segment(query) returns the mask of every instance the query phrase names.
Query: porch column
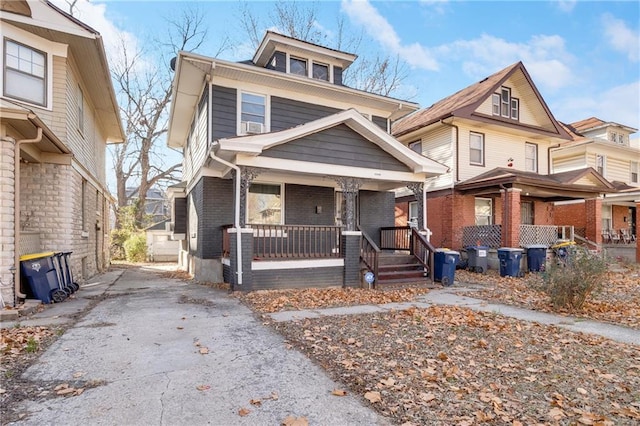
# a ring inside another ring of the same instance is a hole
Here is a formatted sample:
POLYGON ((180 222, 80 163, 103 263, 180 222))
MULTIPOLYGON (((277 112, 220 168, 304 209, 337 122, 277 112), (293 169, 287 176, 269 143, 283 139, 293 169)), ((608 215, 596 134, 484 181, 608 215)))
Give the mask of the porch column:
POLYGON ((343 287, 359 287, 361 278, 360 275, 360 241, 362 237, 362 233, 359 231, 344 231, 342 234, 342 243, 344 262, 343 287))
POLYGON ((635 219, 633 223, 637 224, 636 225, 635 231, 636 239, 636 262, 640 264, 640 233, 638 230, 640 227, 640 200, 636 200, 635 203, 636 210, 635 211, 635 219))
POLYGON ((418 209, 418 229, 421 230, 425 229, 426 224, 424 222, 424 210, 425 204, 423 188, 424 188, 424 183, 420 182, 421 183, 411 183, 407 185, 407 188, 411 190, 416 198, 418 209))
POLYGON ((230 228, 228 230, 230 242, 230 275, 228 278, 232 291, 249 291, 253 289, 252 263, 253 255, 253 229, 244 229, 230 228), (242 246, 242 264, 240 269, 237 254, 238 238, 242 238, 241 244, 242 246), (240 284, 239 274, 241 269, 242 276, 242 284, 240 284))
POLYGON ((339 177, 335 179, 339 185, 344 195, 346 207, 345 220, 346 231, 356 231, 356 205, 355 203, 358 192, 362 184, 361 180, 355 178, 339 177))
POLYGON ((247 199, 248 191, 252 181, 261 174, 262 170, 257 168, 249 167, 241 167, 241 171, 240 196, 240 224, 241 228, 244 228, 246 224, 246 213, 247 199))
POLYGON ((598 244, 602 244, 602 197, 587 199, 585 201, 585 211, 586 219, 585 238, 588 240, 596 242, 598 244))
MULTIPOLYGON (((0 210, 0 281, 4 284, 0 288, 0 292, 2 292, 2 298, 7 305, 15 306, 15 289, 12 285, 13 279, 11 268, 20 266, 15 264, 16 260, 15 217, 15 140, 10 137, 2 136, 0 140, 0 185, 3 189, 0 192, 0 204, 2 207, 0 210)), ((17 272, 15 277, 18 278, 17 272)))
POLYGON ((518 188, 508 188, 500 190, 501 194, 503 208, 502 215, 502 222, 501 243, 503 247, 514 247, 516 248, 520 246, 520 242, 521 208, 520 203, 522 190, 518 188))

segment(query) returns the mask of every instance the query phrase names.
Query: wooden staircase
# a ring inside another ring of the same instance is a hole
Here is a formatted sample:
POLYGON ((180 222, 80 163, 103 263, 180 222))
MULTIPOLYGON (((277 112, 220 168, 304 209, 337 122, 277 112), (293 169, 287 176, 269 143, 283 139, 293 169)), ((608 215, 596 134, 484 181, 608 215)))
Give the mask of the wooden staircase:
POLYGON ((380 285, 395 283, 402 283, 417 282, 429 280, 429 276, 425 276, 424 268, 413 255, 393 253, 383 253, 379 254, 378 274, 376 283, 380 285))

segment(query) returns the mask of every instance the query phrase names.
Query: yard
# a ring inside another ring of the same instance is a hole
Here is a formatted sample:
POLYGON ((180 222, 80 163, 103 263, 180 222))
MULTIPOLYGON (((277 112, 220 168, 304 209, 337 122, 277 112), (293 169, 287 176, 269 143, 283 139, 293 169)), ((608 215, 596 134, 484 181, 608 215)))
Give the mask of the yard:
MULTIPOLYGON (((334 390, 333 395, 355 394, 395 423, 407 425, 436 424, 545 424, 636 425, 640 420, 640 347, 611 341, 597 336, 570 332, 556 327, 526 322, 492 313, 480 313, 461 307, 433 306, 381 313, 330 317, 281 323, 267 322, 285 337, 292 348, 300 349, 324 368, 345 387, 334 390)), ((263 312, 355 304, 410 300, 427 289, 408 288, 381 291, 328 289, 319 290, 259 292, 241 296, 256 312, 263 312)), ((577 315, 639 328, 640 285, 637 268, 626 267, 608 273, 605 289, 577 315)), ((491 272, 484 276, 456 270, 456 280, 475 283, 459 288, 471 296, 547 311, 552 310, 543 295, 530 289, 526 283, 537 278, 531 274, 524 279, 502 278, 491 272)))

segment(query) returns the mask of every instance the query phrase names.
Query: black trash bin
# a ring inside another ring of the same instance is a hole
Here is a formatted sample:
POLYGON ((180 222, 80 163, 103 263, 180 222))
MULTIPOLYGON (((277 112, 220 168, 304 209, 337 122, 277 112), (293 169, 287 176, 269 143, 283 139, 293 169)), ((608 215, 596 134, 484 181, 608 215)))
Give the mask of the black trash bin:
POLYGON ((488 256, 489 246, 479 246, 470 246, 466 247, 467 252, 468 256, 468 269, 473 272, 482 273, 486 273, 488 266, 488 256))
POLYGON ((547 245, 530 245, 526 247, 527 251, 527 261, 528 271, 533 272, 540 272, 545 270, 546 263, 546 259, 547 245))
POLYGON ((570 254, 570 250, 575 246, 575 242, 573 241, 560 240, 551 246, 555 256, 557 264, 558 263, 566 264, 569 260, 570 254))
POLYGON ((460 257, 459 252, 446 249, 436 249, 434 253, 434 280, 441 282, 443 286, 449 286, 453 284, 455 276, 455 269, 460 257))
POLYGON ((21 272, 29 285, 32 295, 46 304, 63 301, 68 295, 59 286, 58 275, 54 265, 53 252, 45 252, 43 253, 36 253, 24 255, 20 257, 21 272))
POLYGON ((507 276, 516 277, 520 277, 523 275, 520 271, 520 266, 523 250, 519 248, 508 248, 505 247, 497 249, 500 266, 500 276, 503 277, 507 276))

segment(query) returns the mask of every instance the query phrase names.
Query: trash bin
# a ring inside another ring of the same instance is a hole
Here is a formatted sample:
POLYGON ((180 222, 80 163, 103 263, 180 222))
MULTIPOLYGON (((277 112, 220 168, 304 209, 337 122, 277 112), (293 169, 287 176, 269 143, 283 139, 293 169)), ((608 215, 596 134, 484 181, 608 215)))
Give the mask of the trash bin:
POLYGON ((569 259, 570 248, 574 246, 576 242, 565 240, 561 240, 552 245, 551 247, 553 251, 556 258, 556 261, 561 262, 566 264, 569 259))
POLYGON ((526 247, 527 251, 527 261, 528 271, 533 272, 539 272, 545 270, 546 259, 547 245, 530 245, 526 247))
POLYGON ((441 282, 443 286, 449 286, 453 284, 455 275, 455 270, 460 256, 459 252, 441 248, 442 249, 436 249, 434 253, 434 280, 441 282))
POLYGON ((468 269, 473 272, 482 273, 486 273, 488 266, 488 254, 489 246, 468 246, 466 248, 468 256, 468 269))
POLYGON ((22 275, 28 283, 34 297, 46 304, 63 301, 68 295, 60 288, 57 271, 54 266, 53 256, 54 252, 44 252, 24 255, 20 257, 20 263, 22 275))
POLYGON ((505 247, 497 249, 500 266, 500 276, 503 277, 508 276, 515 277, 519 277, 523 275, 520 271, 520 264, 523 252, 523 250, 519 248, 508 248, 505 247))

